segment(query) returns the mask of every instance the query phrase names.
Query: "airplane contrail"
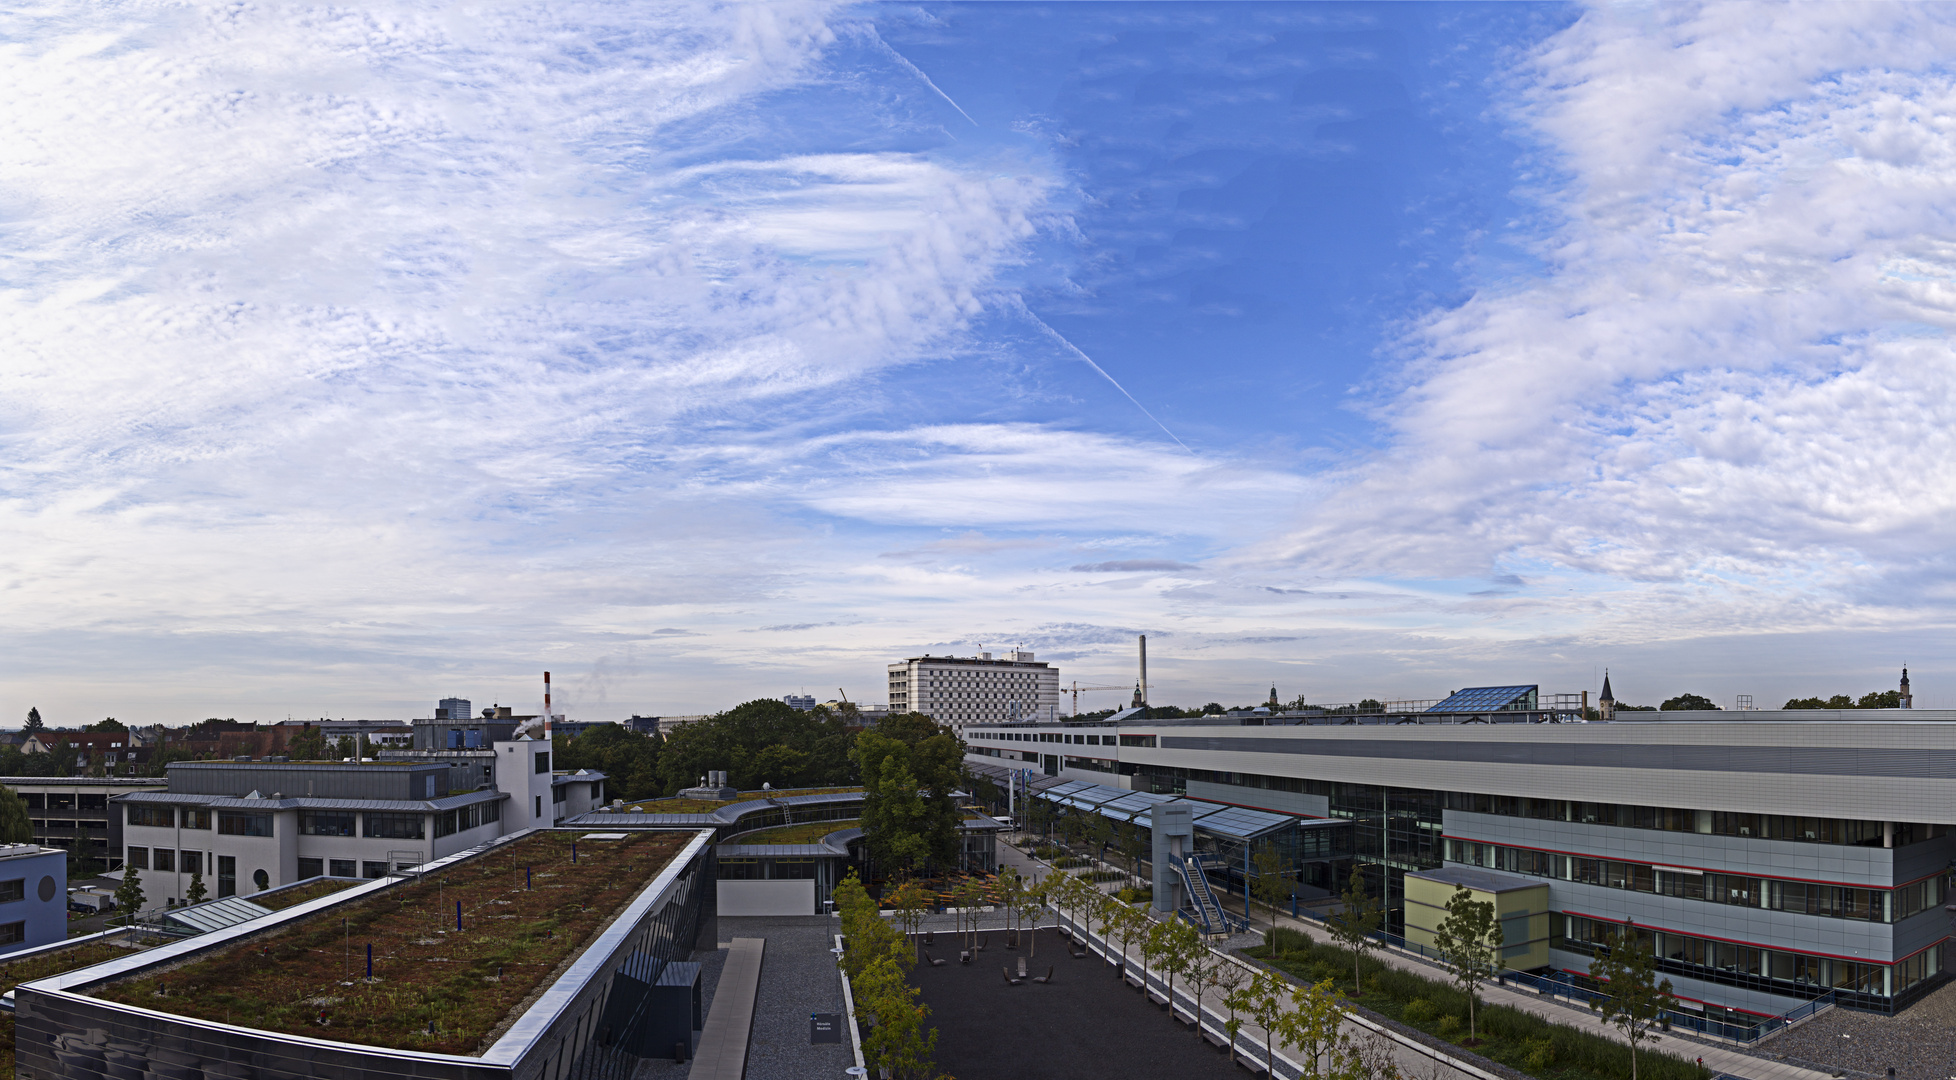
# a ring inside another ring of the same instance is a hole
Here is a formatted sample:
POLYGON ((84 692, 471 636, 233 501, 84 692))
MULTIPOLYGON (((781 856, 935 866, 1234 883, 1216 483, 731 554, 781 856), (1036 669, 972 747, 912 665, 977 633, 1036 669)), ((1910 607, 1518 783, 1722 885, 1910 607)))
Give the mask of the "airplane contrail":
POLYGON ((881 38, 873 26, 867 26, 868 34, 881 48, 940 96, 975 127, 980 126, 960 106, 943 91, 919 68, 881 38))
POLYGON ((1199 456, 1181 440, 1104 369, 1091 358, 1029 309, 1020 296, 1013 299, 1023 314, 1063 347, 1084 362, 1116 388, 1179 446, 1193 456, 1199 456))

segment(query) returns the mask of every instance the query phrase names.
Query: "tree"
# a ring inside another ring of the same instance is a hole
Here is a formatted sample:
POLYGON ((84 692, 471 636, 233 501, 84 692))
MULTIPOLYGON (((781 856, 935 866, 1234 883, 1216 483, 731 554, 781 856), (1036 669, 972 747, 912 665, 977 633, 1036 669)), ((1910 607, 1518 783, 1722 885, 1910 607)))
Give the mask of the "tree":
POLYGON ((186 894, 186 903, 191 904, 201 903, 207 896, 208 892, 201 875, 201 868, 193 870, 190 884, 186 894))
POLYGON ((1266 1074, 1274 1074, 1274 1057, 1273 1046, 1277 1025, 1284 1015, 1287 984, 1267 971, 1257 970, 1250 978, 1247 984, 1232 992, 1228 1001, 1232 1014, 1233 1023, 1238 1012, 1258 1024, 1264 1031, 1265 1061, 1266 1074))
POLYGON ((1117 827, 1116 838, 1116 846, 1119 853, 1128 861, 1128 875, 1130 885, 1138 875, 1138 860, 1143 851, 1143 845, 1140 828, 1136 823, 1124 822, 1117 827))
POLYGON ((1235 967, 1231 960, 1202 943, 1198 934, 1197 945, 1187 965, 1186 976, 1193 989, 1195 1004, 1195 1029, 1198 1039, 1202 1037, 1202 1003, 1217 985, 1225 966, 1235 967))
POLYGON ((1285 1045, 1298 1048, 1304 1060, 1304 1067, 1299 1079, 1324 1080, 1327 1076, 1326 1066, 1342 1047, 1341 1028, 1345 1016, 1340 997, 1329 978, 1315 985, 1306 984, 1297 986, 1291 992, 1292 1009, 1284 1013, 1277 1021, 1277 1033, 1285 1045))
POLYGON ((102 721, 86 726, 85 731, 98 733, 121 732, 126 732, 127 728, 113 717, 107 717, 102 721))
POLYGON ((1856 702, 1855 709, 1901 709, 1901 696, 1899 690, 1871 692, 1864 695, 1856 702))
POLYGON ((592 727, 577 736, 555 739, 555 767, 569 770, 590 769, 607 774, 606 791, 630 803, 656 797, 663 792, 659 770, 662 741, 656 736, 639 733, 621 724, 606 724, 592 727))
MULTIPOLYGON (((850 756, 856 733, 825 709, 797 710, 778 700, 760 699, 677 729, 659 748, 656 773, 666 795, 697 784, 699 775, 716 770, 726 771, 733 786, 745 790, 759 789, 765 783, 777 788, 850 784, 859 776, 850 756)), ((881 725, 884 735, 902 728, 899 717, 892 717, 881 725)))
POLYGON ((316 761, 326 759, 330 753, 322 729, 307 723, 297 735, 288 742, 286 752, 292 759, 300 761, 316 761))
POLYGON ((1657 1041, 1656 1028, 1669 1029, 1665 1016, 1676 1005, 1670 980, 1656 981, 1656 960, 1650 936, 1637 931, 1632 922, 1626 922, 1622 930, 1611 933, 1589 966, 1589 975, 1600 983, 1601 997, 1591 1000, 1591 1007, 1622 1032, 1631 1049, 1632 1080, 1637 1078, 1637 1046, 1644 1041, 1657 1041))
POLYGON ((124 876, 113 895, 118 908, 125 913, 125 925, 133 925, 134 920, 145 899, 136 868, 133 864, 126 864, 124 876))
POLYGON ((37 732, 43 730, 43 721, 37 707, 30 707, 27 716, 24 730, 28 732, 37 732))
POLYGON ((1267 907, 1272 927, 1276 925, 1278 905, 1289 898, 1293 891, 1293 885, 1288 875, 1288 868, 1275 842, 1266 840, 1257 844, 1252 856, 1252 864, 1256 872, 1250 883, 1250 892, 1267 907))
POLYGON ((12 788, 0 786, 0 843, 15 844, 32 842, 32 829, 24 801, 12 788))
POLYGON ((965 744, 947 729, 922 716, 920 724, 899 717, 859 734, 852 756, 862 775, 865 792, 861 821, 872 858, 889 871, 909 870, 932 863, 955 864, 959 847, 957 829, 962 817, 950 794, 959 787, 965 744))
POLYGON ((921 946, 918 934, 930 906, 931 894, 920 881, 913 880, 903 883, 890 898, 898 920, 904 927, 907 939, 915 943, 914 948, 920 950, 921 946))
MULTIPOLYGON (((1162 924, 1163 934, 1161 968, 1167 975, 1167 998, 1170 1017, 1174 1016, 1174 989, 1177 976, 1192 976, 1194 968, 1208 951, 1200 933, 1190 924, 1177 917, 1162 924)), ((1200 1011, 1198 996, 1197 1006, 1192 1012, 1199 1029, 1200 1011)))
POLYGON ((1363 875, 1355 862, 1343 900, 1343 909, 1328 919, 1333 937, 1352 952, 1354 967, 1354 996, 1360 996, 1360 964, 1363 954, 1376 948, 1379 943, 1371 936, 1378 930, 1382 920, 1382 905, 1370 898, 1365 889, 1363 875))
POLYGON ((1120 959, 1117 975, 1124 978, 1127 970, 1127 952, 1129 944, 1145 934, 1147 926, 1151 921, 1144 913, 1128 905, 1117 902, 1104 921, 1105 935, 1116 941, 1119 947, 1120 959))
POLYGON ((1473 900, 1471 892, 1463 886, 1458 888, 1446 906, 1447 914, 1435 932, 1435 944, 1456 983, 1468 997, 1470 1008, 1470 1046, 1478 1043, 1475 1015, 1477 991, 1493 971, 1502 942, 1502 933, 1491 902, 1473 900))
POLYGON ((1226 957, 1218 957, 1219 962, 1211 978, 1211 983, 1218 992, 1223 1005, 1228 1012, 1228 1017, 1222 1025, 1228 1040, 1230 1062, 1234 1065, 1236 1057, 1236 1040, 1240 1033, 1241 1021, 1238 1015, 1244 1000, 1240 995, 1252 975, 1245 968, 1226 957))
POLYGON ((1709 699, 1696 694, 1687 693, 1665 700, 1660 707, 1660 711, 1716 711, 1720 708, 1709 699))

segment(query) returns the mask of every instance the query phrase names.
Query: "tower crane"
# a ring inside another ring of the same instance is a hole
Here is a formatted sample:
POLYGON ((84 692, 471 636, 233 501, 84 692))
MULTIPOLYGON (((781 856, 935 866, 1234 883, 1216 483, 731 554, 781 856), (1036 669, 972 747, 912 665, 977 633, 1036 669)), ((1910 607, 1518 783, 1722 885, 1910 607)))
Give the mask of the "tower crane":
POLYGON ((1085 692, 1114 690, 1123 691, 1130 691, 1132 687, 1125 685, 1085 686, 1079 684, 1076 680, 1073 684, 1070 691, 1072 695, 1072 713, 1077 716, 1079 712, 1079 704, 1078 697, 1080 693, 1085 692))

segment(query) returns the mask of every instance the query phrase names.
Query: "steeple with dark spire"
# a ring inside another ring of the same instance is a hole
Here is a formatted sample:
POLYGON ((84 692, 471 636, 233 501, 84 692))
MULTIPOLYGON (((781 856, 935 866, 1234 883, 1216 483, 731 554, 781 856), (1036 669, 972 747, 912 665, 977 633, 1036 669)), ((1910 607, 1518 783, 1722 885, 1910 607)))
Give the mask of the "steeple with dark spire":
POLYGON ((1613 719, 1616 702, 1613 696, 1608 670, 1606 669, 1605 677, 1599 698, 1597 711, 1599 719, 1607 721, 1613 719))

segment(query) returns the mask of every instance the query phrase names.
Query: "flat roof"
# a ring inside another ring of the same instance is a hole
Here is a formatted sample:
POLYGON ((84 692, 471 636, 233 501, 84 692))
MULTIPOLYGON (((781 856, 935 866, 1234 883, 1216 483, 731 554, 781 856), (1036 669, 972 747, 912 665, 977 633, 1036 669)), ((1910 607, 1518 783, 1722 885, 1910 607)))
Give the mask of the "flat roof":
POLYGON ((1405 876, 1496 894, 1530 888, 1547 888, 1547 880, 1480 868, 1451 864, 1436 869, 1407 872, 1405 876))
POLYGON ((589 844, 572 860, 579 831, 539 831, 436 862, 415 878, 373 881, 210 936, 49 980, 48 989, 82 994, 132 1007, 291 1037, 477 1058, 550 1020, 531 1016, 586 966, 590 948, 632 928, 614 925, 707 839, 698 832, 643 831, 622 840, 589 844), (358 942, 346 949, 341 918, 358 925, 358 942), (375 980, 364 979, 365 944, 373 944, 375 980), (456 904, 462 905, 464 931, 454 933, 456 904), (294 998, 294 987, 318 991, 294 998))

